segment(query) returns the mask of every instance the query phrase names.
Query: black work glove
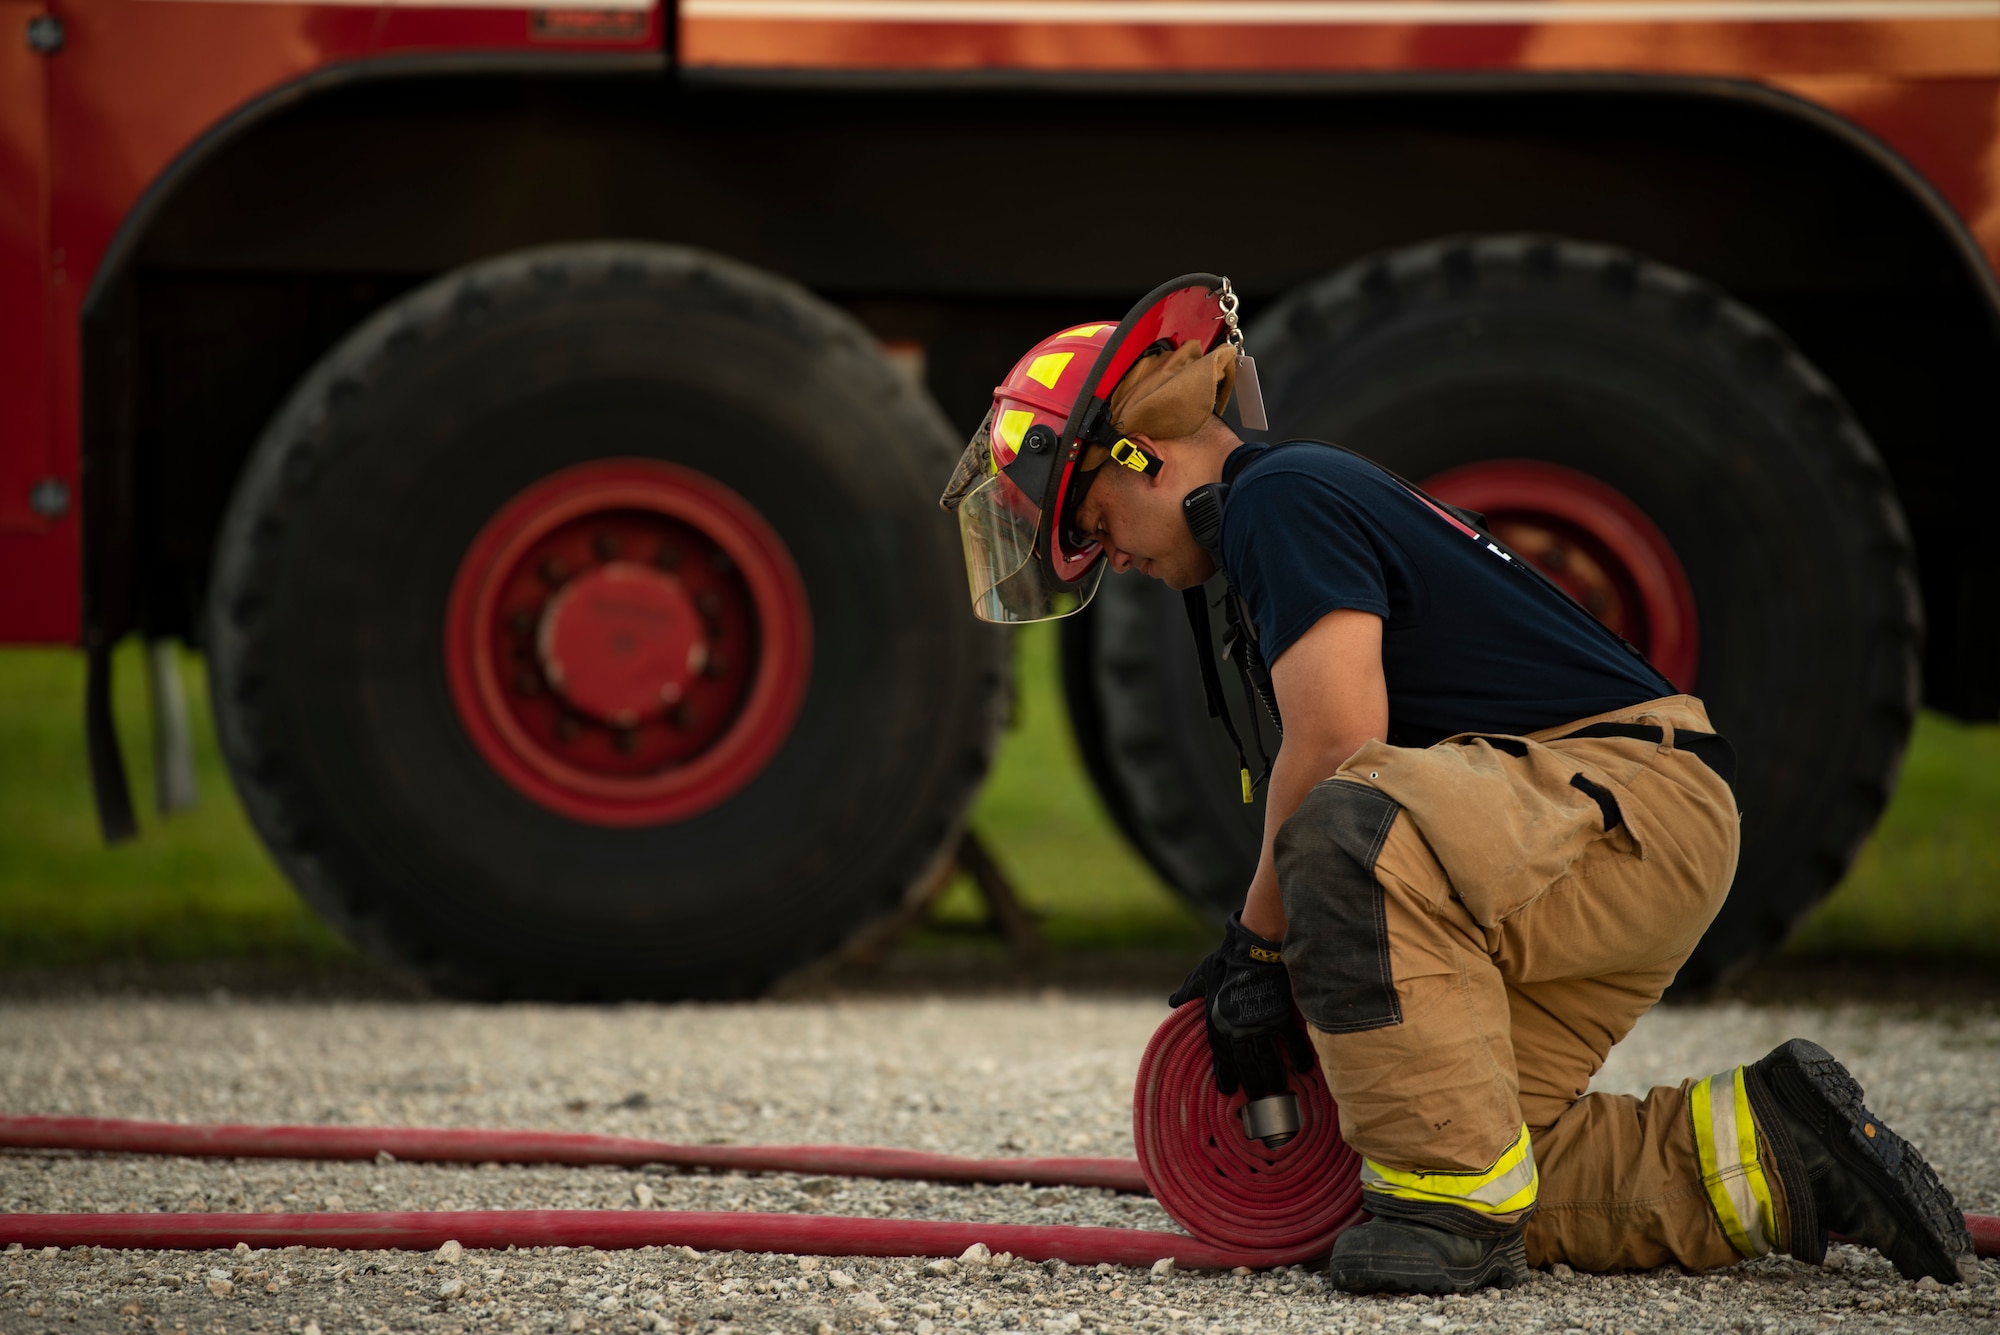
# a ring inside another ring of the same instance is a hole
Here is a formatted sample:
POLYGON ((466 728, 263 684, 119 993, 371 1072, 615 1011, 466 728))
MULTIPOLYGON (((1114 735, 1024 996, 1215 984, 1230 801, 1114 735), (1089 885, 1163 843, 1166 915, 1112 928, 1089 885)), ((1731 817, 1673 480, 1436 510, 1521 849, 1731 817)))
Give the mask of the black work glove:
POLYGON ((1222 945, 1196 966, 1168 1002, 1177 1007, 1196 997, 1207 997, 1206 1018, 1218 1092, 1232 1095, 1241 1084, 1251 1099, 1282 1093, 1288 1088, 1287 1060, 1296 1072, 1309 1071, 1315 1059, 1309 1040, 1295 1021, 1292 994, 1279 946, 1244 928, 1238 914, 1230 918, 1222 945))

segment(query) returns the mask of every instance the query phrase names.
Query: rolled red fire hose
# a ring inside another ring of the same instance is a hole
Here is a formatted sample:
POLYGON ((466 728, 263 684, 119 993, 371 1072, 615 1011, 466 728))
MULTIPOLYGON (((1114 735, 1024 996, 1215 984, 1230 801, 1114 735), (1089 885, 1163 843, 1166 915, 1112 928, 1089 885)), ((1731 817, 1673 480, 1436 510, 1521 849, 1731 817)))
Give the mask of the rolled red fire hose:
MULTIPOLYGON (((621 1137, 490 1130, 281 1126, 202 1126, 89 1118, 0 1117, 0 1148, 310 1159, 369 1159, 383 1152, 407 1160, 633 1166, 652 1163, 711 1169, 1149 1190, 1193 1238, 1161 1231, 733 1212, 609 1211, 468 1211, 284 1214, 0 1214, 0 1244, 170 1248, 301 1245, 345 1249, 433 1249, 452 1239, 468 1247, 583 1246, 616 1249, 653 1245, 817 1255, 957 1256, 975 1242, 1031 1260, 1144 1265, 1168 1257, 1186 1269, 1285 1265, 1324 1255, 1342 1230, 1361 1218, 1357 1156, 1339 1139, 1335 1106, 1317 1070, 1294 1080, 1303 1125, 1297 1137, 1274 1151, 1246 1137, 1236 1116, 1245 1098, 1215 1092, 1198 1001, 1170 1014, 1145 1050, 1135 1086, 1134 1131, 1138 1161, 1100 1158, 982 1160, 906 1151, 836 1146, 690 1146, 621 1137)), ((2000 1255, 2000 1218, 1967 1215, 1979 1255, 2000 1255)))
POLYGON ((1143 1056, 1135 1082, 1133 1124, 1135 1146, 1147 1186, 1167 1213, 1197 1238, 1220 1245, 1275 1253, 1323 1255, 1342 1231, 1361 1217, 1360 1160, 1339 1136, 1335 1104, 1318 1068, 1292 1078, 1292 1091, 1299 1101, 1302 1126, 1296 1137, 1274 1150, 1246 1136, 1238 1116, 1247 1099, 1242 1091, 1226 1097, 1216 1092, 1201 1000, 1180 1006, 1156 1031, 1143 1056))

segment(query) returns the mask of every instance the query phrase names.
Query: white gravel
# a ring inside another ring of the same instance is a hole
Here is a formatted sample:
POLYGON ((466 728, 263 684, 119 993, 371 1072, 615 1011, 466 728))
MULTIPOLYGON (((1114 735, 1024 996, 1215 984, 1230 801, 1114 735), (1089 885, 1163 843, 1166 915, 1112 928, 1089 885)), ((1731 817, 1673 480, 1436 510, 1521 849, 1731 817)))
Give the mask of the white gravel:
MULTIPOLYGON (((505 1126, 581 1130, 716 1143, 840 1142, 979 1154, 1129 1154, 1131 1072, 1163 1008, 1157 1000, 1082 999, 1051 993, 1036 997, 788 1002, 721 1007, 485 1008, 433 1004, 59 999, 0 1004, 0 1106, 12 1111, 219 1120, 505 1126)), ((1306 1268, 1270 1274, 1166 1274, 1002 1260, 993 1264, 547 1249, 456 1255, 292 1250, 216 1252, 11 1251, 0 1257, 0 1335, 47 1331, 478 1331, 987 1332, 1322 1330, 1739 1331, 1970 1331, 2000 1328, 2000 1263, 1982 1262, 1980 1282, 1947 1290, 1904 1283, 1873 1253, 1836 1247, 1836 1267, 1816 1271, 1779 1258, 1708 1275, 1544 1276, 1524 1290, 1449 1300, 1356 1299, 1332 1293, 1306 1268)), ((1152 1201, 1097 1191, 594 1170, 0 1154, 0 1211, 574 1208, 739 1209, 1172 1228, 1152 1201)), ((1968 1210, 2000 1214, 2000 1013, 1984 1008, 1929 1014, 1720 1006, 1657 1011, 1615 1054, 1596 1087, 1632 1091, 1751 1059, 1793 1033, 1816 1038, 1851 1063, 1881 1115, 1928 1154, 1968 1210)))

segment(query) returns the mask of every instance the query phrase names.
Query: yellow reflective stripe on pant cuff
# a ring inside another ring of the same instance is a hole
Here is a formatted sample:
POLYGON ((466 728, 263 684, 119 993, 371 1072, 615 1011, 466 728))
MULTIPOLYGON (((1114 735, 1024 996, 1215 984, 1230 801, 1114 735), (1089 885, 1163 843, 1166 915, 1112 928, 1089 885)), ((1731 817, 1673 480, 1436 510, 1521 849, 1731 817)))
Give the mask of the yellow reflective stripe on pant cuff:
POLYGON ((1364 1157, 1360 1180, 1364 1189, 1400 1199, 1456 1206, 1487 1215, 1506 1215, 1527 1209, 1536 1202, 1539 1179, 1527 1128, 1523 1125, 1517 1138, 1489 1169, 1471 1172, 1413 1172, 1387 1167, 1364 1157))
POLYGON ((1759 1160, 1755 1125, 1751 1115, 1742 1066, 1695 1082, 1689 1093, 1689 1109, 1704 1186, 1721 1226, 1732 1245, 1746 1258, 1761 1257, 1778 1247, 1776 1213, 1767 1176, 1759 1160))

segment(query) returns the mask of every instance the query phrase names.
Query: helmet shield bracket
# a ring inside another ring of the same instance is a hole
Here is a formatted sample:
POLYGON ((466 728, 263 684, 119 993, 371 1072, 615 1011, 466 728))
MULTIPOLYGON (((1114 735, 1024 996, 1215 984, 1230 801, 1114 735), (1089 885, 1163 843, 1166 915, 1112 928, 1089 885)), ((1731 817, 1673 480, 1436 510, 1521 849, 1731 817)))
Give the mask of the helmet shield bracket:
POLYGON ((1051 476, 1056 472, 1059 438, 1054 429, 1045 424, 1036 424, 1023 433, 1015 457, 1003 466, 1004 472, 1025 495, 1039 497, 1049 495, 1051 476))

